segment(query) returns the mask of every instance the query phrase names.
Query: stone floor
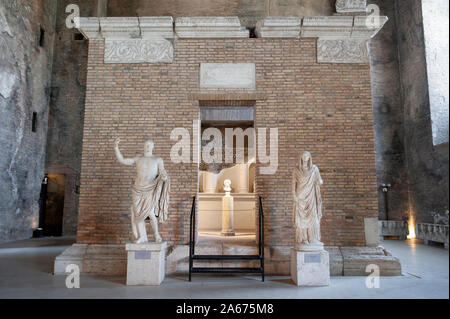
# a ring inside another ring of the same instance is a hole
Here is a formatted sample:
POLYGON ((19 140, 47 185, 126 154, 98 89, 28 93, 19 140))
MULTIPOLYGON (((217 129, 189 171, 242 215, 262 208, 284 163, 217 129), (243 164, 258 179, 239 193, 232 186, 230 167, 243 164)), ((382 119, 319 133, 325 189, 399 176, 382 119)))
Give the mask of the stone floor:
POLYGON ((379 289, 368 289, 365 285, 365 277, 332 277, 330 287, 298 288, 293 285, 289 277, 268 277, 265 283, 261 282, 259 277, 245 276, 218 276, 194 275, 191 284, 187 280, 187 275, 168 276, 160 287, 126 287, 124 277, 107 277, 81 276, 81 289, 66 289, 65 284, 65 276, 52 276, 54 258, 74 242, 71 238, 46 238, 0 244, 0 298, 200 298, 348 298, 449 298, 449 251, 437 246, 426 246, 416 241, 383 241, 381 244, 401 260, 403 269, 403 276, 395 277, 381 277, 379 289))

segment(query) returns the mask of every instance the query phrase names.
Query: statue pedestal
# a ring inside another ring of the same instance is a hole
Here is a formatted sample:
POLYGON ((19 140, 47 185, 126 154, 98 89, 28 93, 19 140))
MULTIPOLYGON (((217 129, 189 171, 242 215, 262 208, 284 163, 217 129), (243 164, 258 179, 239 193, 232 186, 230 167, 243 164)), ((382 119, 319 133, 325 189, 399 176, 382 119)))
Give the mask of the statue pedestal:
POLYGON ((151 243, 129 244, 126 245, 127 257, 127 285, 146 285, 151 286, 160 285, 165 276, 165 254, 167 245, 166 241, 161 243, 151 243))
POLYGON ((330 281, 329 255, 327 251, 323 250, 314 250, 311 246, 309 250, 297 250, 293 248, 291 250, 290 270, 292 279, 297 286, 328 286, 330 281))
POLYGON ((222 200, 222 228, 221 235, 224 236, 233 236, 235 235, 234 228, 234 201, 233 197, 229 195, 229 193, 223 197, 222 200))

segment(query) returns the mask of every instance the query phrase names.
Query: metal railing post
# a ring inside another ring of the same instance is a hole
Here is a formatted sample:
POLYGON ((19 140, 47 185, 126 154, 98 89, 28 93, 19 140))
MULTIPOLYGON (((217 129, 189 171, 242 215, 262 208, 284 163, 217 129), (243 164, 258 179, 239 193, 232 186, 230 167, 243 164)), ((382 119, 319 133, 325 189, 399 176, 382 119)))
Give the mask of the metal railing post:
POLYGON ((264 249, 264 215, 262 203, 262 198, 260 195, 259 200, 259 223, 260 221, 259 237, 260 241, 259 246, 260 250, 261 266, 262 280, 264 283, 265 279, 265 267, 264 260, 265 256, 264 249))
POLYGON ((191 209, 190 220, 190 232, 189 253, 189 281, 191 281, 193 263, 193 259, 195 244, 195 197, 194 195, 191 209))

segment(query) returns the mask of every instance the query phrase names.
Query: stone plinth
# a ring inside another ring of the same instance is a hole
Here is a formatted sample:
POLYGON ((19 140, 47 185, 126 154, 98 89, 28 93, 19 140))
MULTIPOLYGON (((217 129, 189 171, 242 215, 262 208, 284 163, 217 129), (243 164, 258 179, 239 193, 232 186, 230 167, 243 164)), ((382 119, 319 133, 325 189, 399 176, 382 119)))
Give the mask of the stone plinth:
POLYGON ((84 272, 83 265, 83 261, 88 245, 84 244, 74 244, 63 252, 62 254, 56 257, 54 264, 54 275, 61 275, 66 273, 66 266, 75 264, 80 268, 80 272, 84 272))
POLYGON ((165 276, 165 254, 167 245, 165 241, 162 243, 152 243, 130 244, 126 244, 126 250, 128 254, 127 271, 127 285, 146 285, 151 286, 160 285, 165 276))
POLYGON ((292 248, 291 253, 290 270, 292 279, 297 286, 328 286, 330 281, 329 253, 325 250, 307 251, 302 251, 292 248))
POLYGON ((342 247, 340 248, 343 259, 343 272, 344 276, 366 276, 370 273, 366 272, 367 266, 375 264, 379 267, 380 272, 380 276, 401 276, 402 273, 399 259, 393 256, 381 246, 379 247, 342 247))

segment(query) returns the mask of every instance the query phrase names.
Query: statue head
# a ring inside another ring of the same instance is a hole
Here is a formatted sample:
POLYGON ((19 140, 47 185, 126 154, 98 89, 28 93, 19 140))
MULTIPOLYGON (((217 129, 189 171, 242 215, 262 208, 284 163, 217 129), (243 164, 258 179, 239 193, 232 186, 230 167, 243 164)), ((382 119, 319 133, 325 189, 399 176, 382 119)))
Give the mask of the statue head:
POLYGON ((153 154, 154 142, 151 140, 149 140, 145 142, 144 147, 144 155, 147 156, 152 156, 153 154))
POLYGON ((231 180, 227 179, 224 182, 224 191, 226 192, 230 192, 231 190, 231 180))
POLYGON ((311 169, 312 167, 312 159, 311 155, 308 151, 304 151, 300 159, 300 169, 303 171, 307 171, 311 169))

